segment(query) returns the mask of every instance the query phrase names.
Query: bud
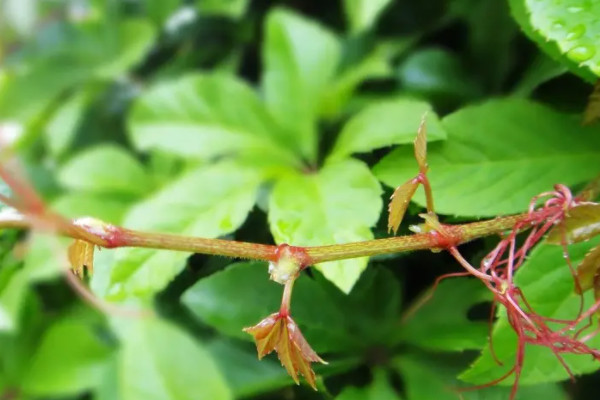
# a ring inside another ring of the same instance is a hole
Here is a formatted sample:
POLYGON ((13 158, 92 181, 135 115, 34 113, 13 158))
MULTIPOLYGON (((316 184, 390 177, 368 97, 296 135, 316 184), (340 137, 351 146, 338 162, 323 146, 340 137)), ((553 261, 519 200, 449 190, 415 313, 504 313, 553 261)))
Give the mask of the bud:
POLYGON ((81 278, 83 278, 85 269, 88 269, 90 276, 93 272, 93 266, 94 246, 93 244, 83 240, 76 239, 68 248, 68 257, 71 268, 75 274, 81 278))
POLYGON ((272 280, 281 284, 287 283, 290 279, 295 278, 300 271, 302 266, 300 264, 294 254, 291 247, 286 245, 282 245, 278 247, 277 258, 277 262, 270 262, 268 271, 272 280))

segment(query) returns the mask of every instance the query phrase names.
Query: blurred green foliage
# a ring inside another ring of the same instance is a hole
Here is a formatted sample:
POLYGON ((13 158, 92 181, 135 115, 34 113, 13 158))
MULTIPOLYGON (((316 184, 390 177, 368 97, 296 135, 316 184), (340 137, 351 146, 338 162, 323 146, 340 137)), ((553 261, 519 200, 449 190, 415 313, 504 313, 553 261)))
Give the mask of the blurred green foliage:
MULTIPOLYGON (((68 217, 92 216, 135 229, 260 242, 322 245, 386 237, 385 203, 394 188, 416 172, 411 145, 423 112, 427 111, 431 176, 437 210, 449 221, 525 211, 530 198, 557 183, 580 185, 600 172, 600 127, 581 127, 581 113, 598 73, 600 11, 594 1, 507 0, 331 0, 1 0, 0 13, 0 139, 12 142, 36 188, 55 210, 68 217)), ((317 367, 319 392, 294 384, 273 356, 258 362, 249 336, 240 331, 277 309, 282 287, 267 280, 266 265, 170 251, 126 249, 96 251, 95 273, 88 282, 95 295, 124 309, 153 308, 156 318, 103 314, 82 302, 59 276, 66 240, 5 230, 0 232, 0 399, 178 400, 183 399, 456 399, 453 387, 492 381, 512 366, 516 341, 502 312, 493 330, 494 346, 505 366, 495 365, 488 346, 487 308, 491 297, 479 283, 463 278, 443 282, 427 304, 405 320, 403 315, 419 302, 437 276, 460 269, 444 254, 390 255, 322 263, 298 280, 291 311, 309 342, 331 364, 317 367)), ((536 310, 559 319, 576 308, 571 279, 558 248, 539 247, 517 279, 536 310)), ((548 348, 528 349, 518 399, 596 399, 597 374, 570 385, 558 383, 568 377, 548 348)), ((501 385, 463 394, 465 399, 508 399, 510 379, 501 385)), ((487 238, 464 247, 466 256, 475 263, 495 244, 487 238)), ((593 372, 600 365, 583 356, 566 358, 575 373, 593 372)), ((405 224, 416 222, 425 198, 418 192, 405 224)), ((592 245, 586 242, 573 248, 575 261, 592 245)))

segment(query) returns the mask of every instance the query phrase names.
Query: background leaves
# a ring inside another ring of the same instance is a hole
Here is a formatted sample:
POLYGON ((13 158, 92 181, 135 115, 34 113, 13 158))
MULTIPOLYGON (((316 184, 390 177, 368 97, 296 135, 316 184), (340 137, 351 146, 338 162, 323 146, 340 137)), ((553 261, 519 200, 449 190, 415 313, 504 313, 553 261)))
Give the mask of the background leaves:
MULTIPOLYGON (((448 135, 448 140, 439 145, 430 145, 428 153, 428 160, 431 170, 429 175, 436 202, 436 210, 441 213, 468 216, 488 216, 513 213, 525 210, 531 197, 538 193, 549 190, 558 182, 569 185, 580 183, 595 176, 598 168, 596 152, 598 148, 596 127, 585 128, 580 126, 572 116, 562 114, 535 103, 514 99, 505 99, 465 108, 444 118, 442 124, 448 135)), ((374 169, 375 175, 390 186, 395 187, 413 176, 415 168, 410 148, 399 148, 383 158, 374 169)), ((424 193, 417 192, 415 199, 421 205, 425 204, 424 193)))
MULTIPOLYGON (((441 221, 451 222, 526 210, 530 197, 561 182, 575 190, 598 173, 598 128, 579 126, 598 60, 595 5, 584 1, 468 0, 409 2, 342 0, 327 2, 250 2, 246 0, 165 0, 37 2, 6 0, 0 6, 0 140, 15 145, 26 174, 52 209, 68 217, 92 216, 130 228, 271 244, 318 245, 388 237, 384 207, 396 186, 418 173, 411 146, 423 113, 427 111, 430 177, 441 221)), ((461 377, 483 383, 503 371, 490 363, 487 345, 488 291, 471 279, 444 280, 429 302, 421 304, 439 275, 461 270, 446 253, 395 254, 326 263, 301 274, 294 292, 292 313, 301 330, 329 364, 316 369, 318 390, 294 385, 274 356, 259 362, 249 336, 241 332, 278 308, 282 287, 268 280, 266 264, 151 249, 97 250, 90 286, 96 295, 131 313, 143 307, 154 316, 135 318, 101 315, 83 303, 62 280, 62 241, 6 229, 0 231, 0 397, 83 399, 288 398, 312 399, 393 398, 413 400, 457 398, 449 387, 469 385, 456 377, 475 362, 461 377)), ((517 278, 539 310, 553 315, 571 311, 572 285, 558 248, 539 247, 517 278)), ((521 388, 517 398, 596 399, 597 376, 591 375, 570 386, 548 382, 566 378, 553 357, 531 347, 524 382, 541 384, 521 388)), ((509 367, 514 350, 514 340, 500 313, 493 340, 509 367)), ((466 258, 475 263, 497 243, 495 237, 460 246, 466 258)), ((417 222, 424 200, 420 190, 408 206, 398 235, 417 222)), ((510 388, 504 386, 464 393, 465 399, 506 399, 510 388)), ((571 359, 574 370, 590 372, 598 367, 585 360, 571 359)), ((572 248, 575 260, 593 243, 581 243, 572 248)))
MULTIPOLYGON (((314 176, 305 176, 297 175, 281 181, 274 187, 269 204, 269 222, 276 241, 280 243, 296 243, 300 245, 320 245, 366 240, 373 238, 369 229, 376 221, 382 205, 380 197, 380 186, 364 164, 354 160, 347 160, 342 162, 328 164, 314 176)), ((368 262, 366 258, 360 258, 320 264, 316 266, 323 274, 345 292, 349 292, 368 262)))

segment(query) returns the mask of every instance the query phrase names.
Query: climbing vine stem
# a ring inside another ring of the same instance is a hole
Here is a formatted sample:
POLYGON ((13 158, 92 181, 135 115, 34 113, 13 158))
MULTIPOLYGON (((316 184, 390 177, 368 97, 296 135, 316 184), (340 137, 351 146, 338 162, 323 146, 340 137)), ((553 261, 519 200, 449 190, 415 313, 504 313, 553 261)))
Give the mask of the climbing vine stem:
MULTIPOLYGON (((276 261, 278 246, 219 239, 210 239, 163 233, 137 231, 97 221, 93 224, 82 223, 85 219, 74 220, 72 224, 60 224, 55 228, 59 234, 88 241, 100 247, 110 248, 125 247, 136 247, 182 251, 254 260, 276 261)), ((435 231, 388 238, 340 244, 299 248, 304 250, 295 254, 308 255, 312 264, 330 261, 385 254, 427 249, 449 248, 481 237, 498 234, 510 229, 518 222, 531 218, 531 213, 519 214, 459 225, 444 225, 445 235, 439 235, 435 231)), ((0 214, 0 228, 14 228, 27 229, 35 225, 34 217, 11 210, 0 214)))

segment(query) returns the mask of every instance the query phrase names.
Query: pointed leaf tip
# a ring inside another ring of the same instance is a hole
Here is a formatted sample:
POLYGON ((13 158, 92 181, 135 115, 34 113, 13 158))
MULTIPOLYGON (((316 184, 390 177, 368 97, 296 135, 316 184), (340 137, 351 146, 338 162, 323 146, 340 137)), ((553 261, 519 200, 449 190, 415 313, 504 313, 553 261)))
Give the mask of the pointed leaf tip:
POLYGON ((392 231, 396 234, 398 230, 399 226, 408 207, 410 200, 413 196, 419 184, 418 179, 411 179, 397 188, 392 195, 388 208, 389 213, 388 220, 388 233, 392 231))
POLYGON ((417 133, 417 135, 414 141, 414 145, 415 157, 417 162, 419 166, 420 171, 423 172, 427 169, 427 141, 426 122, 427 112, 425 112, 422 117, 417 133))

